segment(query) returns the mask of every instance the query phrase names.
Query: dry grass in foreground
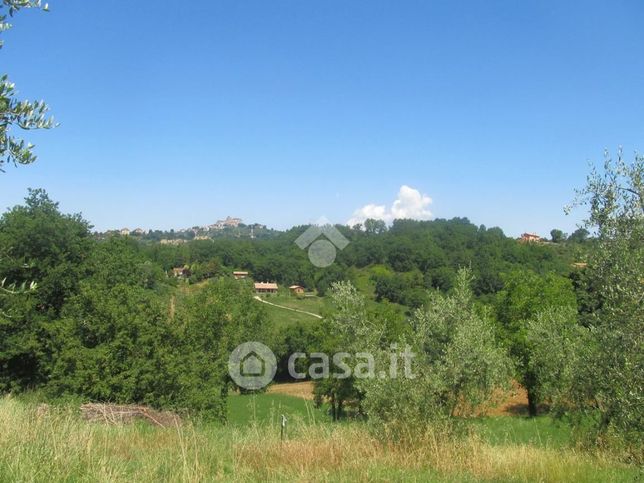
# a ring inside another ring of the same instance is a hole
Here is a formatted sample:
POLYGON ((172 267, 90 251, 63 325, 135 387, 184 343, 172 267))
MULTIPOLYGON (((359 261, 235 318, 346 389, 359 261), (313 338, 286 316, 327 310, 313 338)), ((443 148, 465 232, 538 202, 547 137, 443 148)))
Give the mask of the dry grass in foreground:
POLYGON ((11 398, 0 399, 0 481, 210 481, 214 480, 259 481, 273 480, 324 481, 410 480, 415 481, 632 481, 638 476, 637 469, 620 466, 607 459, 570 450, 557 450, 518 445, 510 446, 493 446, 476 437, 447 440, 428 434, 410 446, 383 445, 371 437, 362 425, 302 425, 282 443, 274 428, 254 426, 242 429, 185 423, 171 428, 159 428, 146 425, 112 426, 82 421, 77 413, 67 408, 53 408, 45 414, 35 408, 11 398))

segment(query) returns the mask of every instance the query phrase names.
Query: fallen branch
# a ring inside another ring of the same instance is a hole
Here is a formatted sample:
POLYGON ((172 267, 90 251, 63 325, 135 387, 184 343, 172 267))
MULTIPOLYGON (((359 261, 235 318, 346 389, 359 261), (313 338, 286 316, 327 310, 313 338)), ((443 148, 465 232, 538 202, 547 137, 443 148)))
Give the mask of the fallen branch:
POLYGON ((109 424, 129 424, 138 419, 147 421, 157 426, 164 428, 178 425, 181 421, 180 417, 172 412, 164 411, 157 411, 145 406, 108 404, 100 403, 89 403, 81 406, 80 408, 84 419, 92 422, 101 422, 109 424))

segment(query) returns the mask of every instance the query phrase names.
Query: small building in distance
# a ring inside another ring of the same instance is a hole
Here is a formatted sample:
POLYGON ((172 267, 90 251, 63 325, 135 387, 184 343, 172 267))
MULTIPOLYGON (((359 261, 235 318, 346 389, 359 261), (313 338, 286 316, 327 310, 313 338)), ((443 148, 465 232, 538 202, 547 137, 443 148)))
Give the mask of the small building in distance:
POLYGON ((176 267, 172 269, 172 273, 175 278, 188 278, 191 274, 191 273, 190 269, 186 266, 182 267, 176 267))
POLYGON ((304 287, 297 285, 293 285, 289 287, 289 289, 293 295, 295 295, 304 294, 305 289, 304 288, 304 287))
POLYGON ((245 271, 234 271, 233 274, 234 278, 238 280, 247 278, 249 274, 249 272, 245 271))
POLYGON ((533 233, 523 233, 519 239, 519 241, 526 243, 536 242, 540 242, 542 238, 538 235, 533 233))
POLYGON ((162 245, 178 245, 183 244, 187 241, 183 239, 162 239, 158 242, 162 245))
POLYGON ((271 282, 256 282, 254 284, 255 292, 258 294, 273 294, 277 293, 278 289, 278 284, 271 282))
POLYGON ((128 228, 124 228, 120 230, 120 235, 125 236, 129 236, 130 234, 130 230, 128 228))
POLYGON ((577 269, 584 269, 587 267, 587 263, 585 262, 575 262, 571 264, 571 267, 577 269))

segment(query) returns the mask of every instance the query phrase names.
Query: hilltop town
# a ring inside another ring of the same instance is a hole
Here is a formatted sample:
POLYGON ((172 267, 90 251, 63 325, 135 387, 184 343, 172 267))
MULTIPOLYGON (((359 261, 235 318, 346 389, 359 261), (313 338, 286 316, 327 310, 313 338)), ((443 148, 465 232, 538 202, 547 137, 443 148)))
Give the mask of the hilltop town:
POLYGON ((165 230, 136 228, 132 229, 126 227, 119 229, 115 229, 94 233, 100 239, 116 235, 136 237, 144 241, 153 241, 163 244, 176 245, 195 240, 205 240, 224 237, 253 239, 258 238, 264 238, 271 235, 274 230, 268 228, 262 223, 244 224, 241 218, 228 216, 225 219, 221 219, 212 224, 187 228, 165 230))

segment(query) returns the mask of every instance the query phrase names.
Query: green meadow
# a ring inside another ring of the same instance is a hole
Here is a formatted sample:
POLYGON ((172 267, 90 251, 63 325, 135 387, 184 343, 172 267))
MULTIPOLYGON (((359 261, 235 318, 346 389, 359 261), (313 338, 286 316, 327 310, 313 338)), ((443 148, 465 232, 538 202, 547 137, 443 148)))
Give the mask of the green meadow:
POLYGON ((0 400, 0 481, 65 482, 103 481, 116 482, 145 481, 180 481, 189 482, 224 481, 456 481, 534 482, 553 481, 578 482, 635 482, 641 475, 637 468, 620 464, 601 452, 584 452, 570 445, 565 435, 568 431, 544 416, 531 420, 520 417, 489 418, 477 420, 474 426, 479 430, 454 437, 429 432, 404 445, 387 445, 374 438, 363 424, 358 422, 331 423, 322 411, 314 409, 304 400, 277 394, 230 396, 228 409, 230 422, 225 425, 187 420, 175 427, 159 428, 145 423, 114 425, 87 422, 81 419, 77 406, 62 404, 43 411, 33 402, 7 396, 0 400), (283 413, 289 418, 285 439, 280 438, 279 417, 283 413))

